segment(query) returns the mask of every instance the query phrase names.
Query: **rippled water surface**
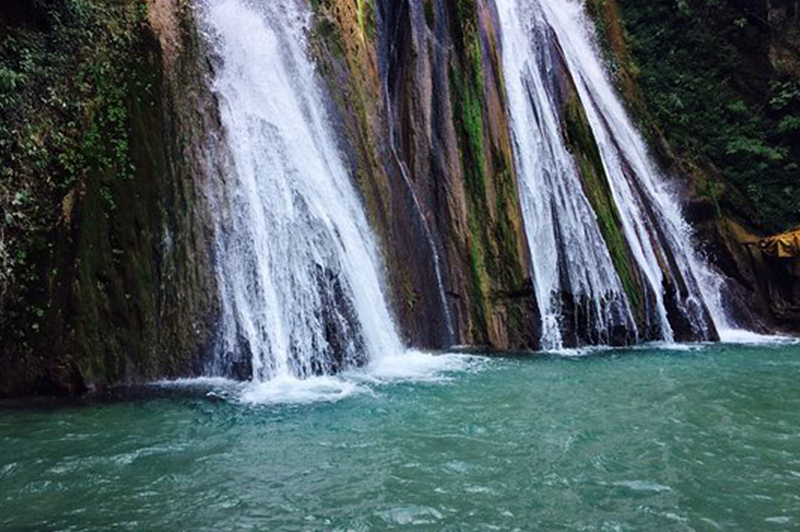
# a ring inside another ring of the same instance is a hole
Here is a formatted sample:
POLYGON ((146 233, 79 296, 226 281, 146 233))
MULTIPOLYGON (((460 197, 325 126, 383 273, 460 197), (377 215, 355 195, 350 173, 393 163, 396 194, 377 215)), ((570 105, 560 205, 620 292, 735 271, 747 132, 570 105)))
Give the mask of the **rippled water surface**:
POLYGON ((315 381, 300 387, 290 381, 256 389, 218 382, 159 386, 154 397, 88 406, 57 407, 6 404, 0 408, 0 530, 314 530, 726 530, 757 531, 800 530, 800 346, 721 346, 676 350, 645 349, 596 353, 585 357, 446 358, 405 376, 391 367, 376 373, 315 381))

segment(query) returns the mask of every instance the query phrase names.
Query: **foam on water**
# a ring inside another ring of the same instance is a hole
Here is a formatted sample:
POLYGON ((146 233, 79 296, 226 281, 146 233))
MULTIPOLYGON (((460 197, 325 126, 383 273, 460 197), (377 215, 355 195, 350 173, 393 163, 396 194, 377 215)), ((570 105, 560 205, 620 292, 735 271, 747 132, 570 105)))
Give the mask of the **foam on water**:
POLYGON ((291 376, 280 376, 266 382, 251 382, 245 386, 237 398, 241 402, 251 404, 304 404, 320 402, 336 402, 352 396, 370 392, 369 388, 351 380, 338 376, 321 376, 302 379, 291 376))
POLYGON ((746 330, 738 329, 720 329, 721 342, 727 343, 745 345, 758 345, 785 344, 800 343, 800 338, 777 335, 765 335, 746 330))
POLYGON ((175 399, 101 403, 53 408, 37 403, 0 409, 0 530, 170 530, 215 531, 241 530, 456 530, 464 532, 555 529, 558 523, 571 523, 571 529, 674 532, 692 530, 776 531, 797 529, 800 464, 796 435, 800 433, 800 345, 759 347, 707 345, 701 356, 652 352, 564 362, 551 357, 488 360, 483 371, 457 373, 446 383, 380 385, 358 382, 366 391, 335 403, 260 405, 199 394, 177 393, 175 399))
POLYGON ((446 382, 450 374, 480 367, 479 357, 467 355, 447 354, 435 355, 412 350, 399 357, 379 357, 365 367, 351 370, 336 376, 324 376, 301 379, 290 376, 281 377, 265 382, 256 382, 245 385, 237 400, 252 404, 304 404, 320 402, 336 402, 355 395, 374 394, 379 386, 402 382, 446 382))
POLYGON ((565 348, 548 350, 543 352, 543 354, 567 358, 582 358, 614 350, 615 348, 610 346, 599 345, 595 346, 587 346, 572 348, 565 348))
POLYGON ((459 354, 439 354, 435 355, 414 350, 410 350, 401 357, 387 357, 376 360, 371 363, 363 375, 381 382, 402 381, 435 381, 444 379, 448 373, 467 370, 479 366, 481 358, 475 356, 459 354))
POLYGON ((644 350, 653 351, 651 350, 668 351, 685 352, 700 351, 713 344, 709 342, 681 343, 676 343, 656 341, 652 342, 648 342, 632 347, 636 350, 644 350))
POLYGON ((159 387, 184 388, 215 388, 219 389, 228 388, 234 388, 241 385, 240 382, 222 377, 198 377, 194 378, 185 378, 172 380, 166 379, 159 380, 150 384, 153 386, 159 387))
POLYGON ((204 377, 190 379, 164 380, 153 383, 157 387, 206 390, 211 397, 254 405, 305 404, 325 402, 337 402, 357 395, 374 394, 379 387, 396 383, 418 382, 423 383, 441 383, 449 381, 452 373, 478 370, 483 367, 483 357, 459 354, 431 354, 412 350, 400 356, 392 357, 380 357, 365 367, 350 370, 335 376, 316 376, 301 378, 291 375, 281 375, 267 381, 240 382, 224 378, 204 377))

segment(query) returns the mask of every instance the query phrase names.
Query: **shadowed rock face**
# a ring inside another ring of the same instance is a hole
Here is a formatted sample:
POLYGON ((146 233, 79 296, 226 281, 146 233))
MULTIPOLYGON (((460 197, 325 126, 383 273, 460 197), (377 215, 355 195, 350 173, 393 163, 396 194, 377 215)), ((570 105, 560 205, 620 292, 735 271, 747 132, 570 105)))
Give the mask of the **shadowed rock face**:
POLYGON ((691 205, 692 221, 698 229, 714 265, 724 273, 727 279, 726 290, 729 303, 728 311, 732 320, 744 327, 765 334, 771 331, 782 331, 792 334, 800 330, 800 270, 797 259, 778 259, 766 256, 758 247, 760 237, 735 221, 726 217, 718 218, 714 209, 709 210, 701 200, 695 200, 691 205))
MULTIPOLYGON (((220 311, 207 180, 225 173, 208 150, 224 151, 217 101, 207 88, 210 73, 189 0, 147 0, 146 15, 113 0, 99 0, 106 18, 87 23, 88 35, 105 35, 92 45, 103 51, 87 59, 74 50, 86 50, 85 35, 65 30, 49 10, 66 9, 67 2, 36 3, 8 0, 0 4, 0 39, 13 33, 45 50, 42 62, 58 64, 57 75, 4 73, 3 83, 31 95, 24 110, 1 108, 0 125, 26 132, 0 153, 0 169, 12 177, 0 186, 0 296, 0 396, 39 393, 76 394, 93 388, 199 374, 214 343, 220 311), (65 142, 67 150, 39 160, 28 155, 65 142), (87 67, 86 61, 109 66, 108 80, 87 67), (82 99, 77 111, 56 106, 59 100, 82 99), (110 26, 125 36, 105 42, 110 26), (88 90, 61 80, 83 79, 88 90), (117 86, 122 93, 102 93, 117 86), (34 220, 27 229, 19 220, 34 220)), ((308 40, 331 98, 328 104, 371 224, 380 241, 394 313, 408 345, 441 349, 458 344, 517 350, 540 348, 541 327, 512 154, 498 18, 493 0, 309 0, 316 14, 308 40)), ((630 319, 612 323, 601 338, 591 324, 599 319, 596 301, 562 290, 554 296, 561 306, 564 347, 595 343, 628 344, 637 339, 631 334, 634 322, 641 340, 658 338, 655 295, 620 231, 621 221, 586 113, 591 97, 582 102, 558 44, 544 44, 553 69, 540 73, 554 99, 565 143, 579 170, 582 187, 623 288, 607 297, 630 300, 630 319)), ((765 332, 775 328, 797 331, 800 276, 797 261, 774 261, 747 244, 759 238, 744 218, 748 209, 730 210, 697 192, 715 169, 699 168, 672 149, 655 124, 650 139, 662 165, 690 178, 688 215, 719 270, 726 274, 731 316, 737 324, 765 332)), ((324 303, 318 317, 329 351, 312 364, 309 374, 327 374, 366 362, 364 345, 344 346, 347 338, 360 338, 359 324, 338 273, 322 267, 315 278, 324 303)), ((691 285, 668 245, 669 233, 652 208, 643 212, 650 229, 645 238, 661 249, 658 269, 664 273, 664 306, 676 340, 715 339, 715 333, 698 331, 698 323, 710 321, 708 308, 696 308, 690 320, 684 307, 691 285)), ((758 1, 748 20, 769 30, 769 38, 748 49, 746 69, 761 72, 771 60, 798 74, 798 7, 758 1)), ((651 122, 621 24, 628 1, 588 1, 600 23, 601 35, 617 60, 619 86, 634 113, 651 122)), ((244 380, 253 377, 252 348, 244 337, 234 341, 225 374, 244 380)), ((634 164, 623 160, 625 178, 636 184, 634 164)), ((647 206, 647 192, 634 187, 631 193, 647 206)))
MULTIPOLYGON (((486 4, 314 1, 318 15, 311 43, 331 89, 333 107, 345 133, 341 139, 373 226, 380 238, 396 316, 407 341, 414 346, 441 348, 456 344, 487 344, 497 348, 536 348, 538 340, 537 321, 511 161, 492 18, 486 4)), ((168 377, 188 376, 202 372, 205 352, 212 348, 220 306, 214 274, 213 233, 205 193, 207 176, 223 174, 206 152, 222 140, 215 99, 207 90, 208 69, 189 3, 178 0, 149 0, 146 19, 131 24, 131 38, 119 55, 130 59, 114 82, 125 88, 124 140, 132 171, 130 177, 117 165, 88 165, 76 181, 40 203, 53 217, 42 237, 56 245, 34 261, 43 282, 23 292, 4 294, 3 309, 26 307, 35 301, 43 327, 24 341, 6 340, 27 314, 18 319, 2 318, 4 371, 0 377, 0 396, 27 393, 79 393, 87 389, 168 377)), ((342 308, 337 280, 322 272, 319 279, 330 299, 331 316, 321 316, 327 340, 333 347, 352 325, 348 308, 342 308)), ((24 12, 17 2, 0 9, 0 23, 41 33, 46 41, 54 31, 47 18, 24 12)), ((235 357, 229 374, 247 379, 253 371, 245 357, 235 357)), ((335 372, 346 361, 331 357, 333 367, 312 368, 314 372, 335 372)), ((77 58, 72 65, 68 50, 63 52, 68 69, 83 69, 77 58)))
POLYGON ((396 312, 403 331, 413 346, 440 347, 456 344, 480 344, 509 349, 537 348, 539 334, 535 300, 530 284, 528 254, 523 234, 506 121, 495 26, 490 5, 485 2, 424 1, 381 1, 365 15, 353 3, 333 0, 317 4, 316 49, 353 147, 354 165, 370 216, 382 240, 394 294, 396 312))
MULTIPOLYGON (((151 2, 151 16, 159 6, 161 20, 134 22, 129 30, 130 40, 121 40, 112 46, 100 41, 94 45, 110 55, 92 59, 109 62, 113 86, 125 91, 117 109, 99 81, 85 103, 87 123, 97 122, 101 154, 87 156, 87 136, 83 141, 83 161, 76 179, 41 201, 39 208, 56 214, 41 230, 43 241, 52 243, 46 252, 36 251, 32 266, 40 280, 2 303, 5 316, 23 316, 34 300, 43 325, 33 335, 18 335, 26 320, 0 319, 0 364, 0 395, 80 393, 84 390, 169 376, 187 376, 201 370, 200 357, 211 339, 217 306, 215 281, 212 275, 209 224, 201 189, 206 170, 199 155, 217 123, 202 81, 204 74, 190 13, 171 1, 151 2), (102 118, 106 112, 122 117, 119 144, 112 144, 109 122, 102 118), (116 156, 107 152, 124 149, 125 169, 116 156)), ((69 50, 87 43, 70 41, 70 32, 38 23, 40 16, 23 23, 28 38, 46 42, 46 51, 67 72, 86 72, 87 66, 69 50)), ((45 104, 39 110, 52 131, 69 132, 69 114, 45 104)), ((40 81, 57 93, 64 90, 74 99, 85 96, 53 79, 40 81)), ((114 20, 129 21, 125 6, 104 11, 114 20)), ((106 20, 87 21, 87 31, 98 31, 106 20)), ((3 8, 3 21, 17 22, 13 3, 9 15, 3 8)), ((18 175, 25 179, 25 168, 18 175)))

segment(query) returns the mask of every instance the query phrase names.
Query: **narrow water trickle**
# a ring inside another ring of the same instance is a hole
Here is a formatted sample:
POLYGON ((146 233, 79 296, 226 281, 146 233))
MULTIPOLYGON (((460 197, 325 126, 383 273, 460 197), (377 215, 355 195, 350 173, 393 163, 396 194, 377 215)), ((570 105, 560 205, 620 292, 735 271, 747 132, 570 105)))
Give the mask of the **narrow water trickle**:
POLYGON ((199 9, 215 67, 212 89, 219 99, 226 151, 218 157, 225 170, 215 190, 217 225, 217 267, 222 303, 222 316, 213 374, 265 380, 282 376, 301 377, 334 373, 380 357, 397 355, 403 350, 382 289, 381 260, 360 200, 343 161, 330 125, 314 68, 307 54, 305 36, 310 14, 302 1, 288 0, 253 3, 242 0, 209 0, 199 9))
POLYGON ((545 350, 563 348, 565 330, 570 329, 573 343, 606 343, 610 341, 660 340, 667 341, 716 339, 718 328, 727 327, 719 298, 720 282, 693 248, 691 230, 683 218, 679 204, 648 155, 647 145, 635 128, 604 68, 583 3, 576 0, 496 0, 502 31, 503 59, 523 212, 533 260, 532 273, 542 316, 542 343, 545 350), (568 143, 567 120, 585 117, 589 130, 582 142, 591 145, 583 160, 568 143), (599 161, 597 168, 588 168, 595 152, 599 161))
POLYGON ((391 151, 405 184, 414 203, 415 211, 418 216, 431 254, 435 278, 437 284, 436 288, 440 302, 446 330, 445 344, 449 346, 456 343, 456 335, 454 323, 447 297, 443 278, 441 261, 436 243, 410 178, 407 166, 399 155, 396 144, 394 119, 391 108, 391 100, 387 80, 384 91, 387 108, 387 119, 389 123, 391 151))

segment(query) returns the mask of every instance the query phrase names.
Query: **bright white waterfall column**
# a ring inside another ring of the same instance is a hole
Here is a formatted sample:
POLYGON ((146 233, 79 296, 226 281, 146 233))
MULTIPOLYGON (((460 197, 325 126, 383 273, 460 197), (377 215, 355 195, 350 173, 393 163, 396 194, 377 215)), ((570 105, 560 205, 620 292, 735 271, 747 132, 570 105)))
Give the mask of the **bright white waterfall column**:
POLYGON ((572 290, 594 298, 607 293, 621 294, 622 290, 598 228, 596 218, 582 190, 574 161, 563 142, 558 106, 547 80, 555 75, 551 50, 560 50, 589 120, 628 245, 639 269, 655 298, 655 313, 662 340, 674 340, 665 300, 665 275, 658 257, 674 256, 675 265, 687 287, 688 295, 677 303, 690 323, 704 329, 706 307, 717 325, 725 323, 721 306, 709 287, 714 277, 693 248, 690 228, 683 218, 678 201, 670 192, 650 159, 645 142, 633 125, 605 70, 596 46, 592 28, 585 15, 583 2, 568 0, 496 0, 501 24, 504 68, 523 209, 533 261, 533 276, 543 321, 543 344, 548 347, 558 341, 557 325, 559 308, 553 303, 554 295, 564 289, 557 265, 567 269, 572 290), (565 243, 559 247, 556 236, 565 243))
POLYGON ((232 358, 251 356, 253 380, 265 380, 282 375, 302 377, 349 367, 378 357, 396 355, 403 350, 382 289, 381 260, 361 202, 344 163, 331 128, 314 68, 307 54, 306 29, 310 17, 303 3, 295 0, 209 0, 198 9, 216 64, 212 88, 219 100, 226 152, 219 157, 225 171, 216 190, 218 276, 223 303, 217 371, 222 373, 232 358))
MULTIPOLYGON (((603 64, 591 23, 586 16, 584 2, 573 0, 540 0, 547 22, 553 29, 562 48, 569 69, 572 74, 599 147, 610 186, 621 215, 623 228, 638 264, 656 291, 660 308, 664 305, 661 290, 662 275, 656 255, 658 245, 652 235, 657 229, 646 224, 660 224, 660 233, 666 240, 664 244, 673 256, 690 292, 682 304, 684 313, 691 318, 703 315, 703 307, 707 307, 716 326, 722 326, 726 321, 719 300, 710 290, 719 289, 719 283, 709 283, 711 275, 707 266, 694 249, 691 228, 683 217, 680 203, 667 187, 667 181, 659 172, 650 157, 646 143, 632 122, 603 64), (638 199, 641 195, 658 219, 652 220, 645 211, 645 207, 638 199), (704 293, 704 288, 710 288, 709 293, 704 293), (625 165, 631 168, 626 172, 625 165)), ((672 340, 665 318, 666 313, 661 310, 662 320, 665 324, 665 340, 672 340)))
POLYGON ((536 0, 496 0, 502 28, 504 70, 522 209, 532 257, 532 275, 542 322, 542 348, 548 350, 562 348, 560 294, 567 292, 578 298, 585 298, 593 303, 601 332, 613 320, 632 321, 624 292, 599 228, 595 214, 583 191, 580 175, 573 156, 566 147, 561 127, 560 109, 550 82, 556 68, 552 61, 551 44, 541 8, 536 0))

